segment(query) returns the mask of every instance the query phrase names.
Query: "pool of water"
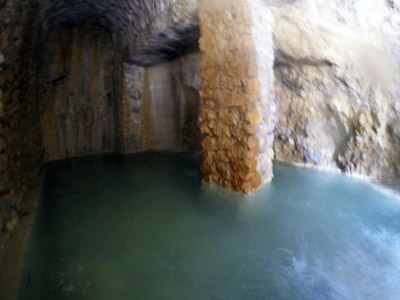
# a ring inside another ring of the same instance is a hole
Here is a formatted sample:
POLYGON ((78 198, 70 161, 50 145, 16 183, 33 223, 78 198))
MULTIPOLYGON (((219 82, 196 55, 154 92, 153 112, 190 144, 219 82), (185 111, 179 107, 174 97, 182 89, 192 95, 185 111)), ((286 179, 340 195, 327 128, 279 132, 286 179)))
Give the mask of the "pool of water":
POLYGON ((252 196, 245 196, 201 183, 200 158, 196 156, 154 153, 126 156, 100 156, 62 162, 50 165, 29 242, 20 283, 19 300, 48 299, 96 299, 184 300, 333 299, 400 299, 400 195, 347 177, 280 165, 275 166, 275 179, 252 196))

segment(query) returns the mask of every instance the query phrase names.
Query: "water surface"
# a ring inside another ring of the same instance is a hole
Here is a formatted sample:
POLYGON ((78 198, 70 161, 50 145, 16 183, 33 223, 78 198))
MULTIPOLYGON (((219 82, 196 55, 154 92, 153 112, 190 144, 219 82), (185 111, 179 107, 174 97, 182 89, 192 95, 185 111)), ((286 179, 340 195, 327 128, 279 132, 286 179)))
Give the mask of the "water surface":
POLYGON ((91 299, 189 300, 334 299, 381 299, 400 299, 400 201, 398 195, 346 177, 276 164, 274 181, 255 194, 247 197, 201 183, 200 157, 184 155, 148 153, 124 157, 112 156, 100 156, 61 162, 50 166, 29 243, 20 284, 19 300, 91 299))

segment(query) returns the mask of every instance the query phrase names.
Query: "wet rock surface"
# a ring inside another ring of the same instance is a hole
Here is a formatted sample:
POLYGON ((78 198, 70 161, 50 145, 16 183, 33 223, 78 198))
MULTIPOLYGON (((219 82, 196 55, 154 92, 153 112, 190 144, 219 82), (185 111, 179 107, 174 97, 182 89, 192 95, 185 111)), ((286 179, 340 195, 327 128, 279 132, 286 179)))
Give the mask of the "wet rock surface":
MULTIPOLYGON (((254 19, 253 12, 257 9, 261 10, 265 7, 260 2, 258 6, 247 1, 224 2, 212 5, 208 1, 203 1, 200 10, 200 21, 202 35, 200 41, 200 48, 202 52, 201 75, 203 81, 202 85, 201 96, 204 101, 202 110, 203 158, 202 170, 205 182, 209 182, 247 194, 252 192, 272 178, 272 165, 271 160, 273 156, 272 147, 273 135, 268 135, 273 129, 272 115, 274 111, 274 105, 270 90, 272 86, 272 66, 273 56, 268 23, 263 25, 261 31, 253 23, 254 19), (259 48, 263 41, 265 42, 263 51, 259 48), (256 40, 262 38, 261 44, 256 40)), ((268 19, 268 10, 266 15, 256 17, 268 19)))
POLYGON ((291 5, 275 10, 274 46, 275 50, 276 99, 279 107, 279 120, 276 127, 274 149, 278 160, 325 169, 338 170, 357 176, 363 176, 393 183, 398 180, 400 163, 399 148, 397 137, 400 91, 399 65, 400 41, 400 3, 389 3, 385 1, 355 1, 351 3, 336 1, 329 4, 318 1, 304 1, 296 5, 291 5))
POLYGON ((39 34, 36 21, 38 17, 37 1, 9 1, 1 0, 0 5, 0 252, 4 241, 8 237, 18 222, 18 212, 20 208, 22 196, 39 169, 43 155, 41 147, 40 128, 37 111, 38 105, 36 100, 38 84, 35 69, 38 63, 34 58, 40 50, 40 45, 34 42, 39 34))
POLYGON ((43 136, 43 145, 46 155, 46 160, 55 160, 78 156, 115 151, 116 147, 115 126, 115 113, 114 108, 116 101, 113 91, 113 69, 114 57, 112 41, 109 34, 104 28, 94 24, 88 23, 80 26, 70 27, 61 27, 49 35, 42 54, 42 60, 41 77, 45 87, 41 94, 41 120, 43 136))
POLYGON ((194 23, 189 23, 186 28, 182 26, 168 28, 168 29, 155 34, 145 47, 138 49, 133 57, 128 60, 130 63, 145 66, 150 66, 167 61, 171 61, 181 56, 200 51, 198 43, 200 36, 200 27, 196 20, 194 23))
POLYGON ((95 19, 112 33, 115 39, 119 36, 126 51, 125 59, 130 59, 135 63, 142 65, 149 65, 166 60, 170 60, 185 53, 194 51, 198 39, 197 0, 124 0, 120 1, 112 0, 103 0, 99 1, 91 0, 64 1, 60 0, 55 1, 41 0, 41 11, 42 19, 41 25, 45 33, 50 31, 54 28, 64 24, 80 24, 89 19, 95 19))
POLYGON ((201 56, 200 53, 193 53, 182 57, 170 63, 159 64, 145 69, 145 78, 143 88, 142 129, 143 150, 193 151, 198 151, 201 147, 201 141, 199 121, 199 115, 201 102, 199 94, 201 83, 199 72, 201 56))
MULTIPOLYGON (((128 1, 89 1, 1 0, 0 5, 0 221, 0 245, 15 224, 22 197, 44 160, 118 150, 124 152, 125 146, 133 148, 141 147, 137 141, 124 141, 124 127, 129 119, 135 118, 135 108, 128 110, 128 116, 122 114, 121 109, 125 105, 122 85, 124 80, 123 62, 134 60, 136 52, 143 61, 142 65, 170 61, 182 54, 196 52, 196 38, 198 38, 197 1, 186 0, 128 1), (99 27, 84 34, 79 28, 88 24, 99 27), (45 47, 49 39, 59 43, 60 49, 45 47), (103 42, 106 35, 110 36, 110 42, 103 42), (53 68, 48 74, 44 74, 49 68, 53 68), (70 31, 71 35, 66 34, 65 30, 70 31)), ((199 149, 200 135, 198 127, 199 83, 193 85, 186 76, 190 68, 196 71, 196 64, 188 69, 177 66, 185 63, 173 63, 176 73, 167 80, 171 83, 175 80, 178 84, 172 90, 180 95, 171 94, 167 102, 173 106, 173 111, 181 104, 180 114, 175 112, 169 117, 179 117, 177 133, 179 137, 179 149, 199 149), (179 101, 171 101, 171 96, 181 97, 179 101)), ((134 105, 141 101, 136 99, 134 105)))

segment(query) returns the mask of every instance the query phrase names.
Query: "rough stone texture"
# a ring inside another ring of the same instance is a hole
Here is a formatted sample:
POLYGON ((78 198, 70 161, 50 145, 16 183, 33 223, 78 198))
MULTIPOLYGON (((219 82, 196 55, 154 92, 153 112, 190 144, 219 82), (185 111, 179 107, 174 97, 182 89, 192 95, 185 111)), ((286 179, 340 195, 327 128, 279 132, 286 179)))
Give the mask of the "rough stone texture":
POLYGON ((142 121, 150 128, 165 125, 161 121, 164 116, 177 119, 173 132, 176 137, 175 150, 193 150, 199 148, 198 109, 200 103, 198 74, 196 84, 190 81, 198 71, 198 39, 197 0, 121 0, 76 0, 72 1, 56 0, 0 0, 0 233, 0 242, 15 225, 21 196, 40 166, 46 153, 46 159, 55 159, 114 150, 126 152, 152 148, 145 145, 154 143, 156 149, 164 147, 159 135, 139 137, 142 126, 138 126, 141 95, 132 96, 140 84, 144 91, 152 92, 148 84, 129 82, 129 75, 124 77, 124 62, 131 61, 144 66, 171 61, 163 67, 173 73, 160 78, 169 84, 163 84, 148 76, 147 82, 154 88, 153 94, 149 94, 149 108, 155 113, 158 100, 170 113, 165 115, 160 112, 156 119, 150 115, 142 121), (163 87, 171 94, 167 97, 159 97, 154 91, 164 92, 163 87), (184 54, 184 59, 172 61, 184 54), (106 41, 108 34, 112 39, 106 41), (92 29, 95 23, 98 29, 92 29))
POLYGON ((199 52, 183 56, 169 63, 165 63, 146 68, 128 63, 124 63, 124 70, 123 74, 124 82, 119 121, 121 128, 121 143, 119 151, 126 153, 148 150, 193 151, 197 151, 201 148, 199 117, 200 99, 199 94, 201 83, 199 72, 201 56, 199 52))
POLYGON ((12 1, 0 0, 0 7, 0 251, 4 240, 9 234, 18 222, 18 211, 20 207, 22 196, 38 170, 42 159, 40 129, 38 118, 37 85, 35 69, 38 64, 33 55, 40 51, 40 45, 35 45, 36 37, 39 33, 36 23, 38 9, 36 1, 12 1))
POLYGON ((122 144, 120 147, 120 151, 125 153, 130 152, 142 151, 144 149, 142 136, 142 117, 143 95, 144 68, 136 65, 125 63, 123 69, 123 75, 124 79, 123 84, 123 94, 121 102, 121 107, 122 105, 120 120, 119 120, 121 127, 121 139, 122 144))
POLYGON ((42 69, 45 88, 43 98, 44 112, 42 118, 43 142, 47 159, 52 160, 91 154, 114 151, 116 147, 114 112, 113 80, 112 75, 113 51, 111 39, 107 31, 102 28, 92 24, 86 24, 81 26, 69 27, 61 27, 50 35, 43 52, 42 69))
POLYGON ((200 37, 200 28, 196 21, 184 26, 180 25, 175 27, 171 27, 165 30, 160 32, 146 44, 146 46, 137 50, 134 56, 129 60, 131 63, 143 66, 149 66, 166 61, 171 61, 181 56, 199 51, 198 41, 200 37))
POLYGON ((180 58, 172 62, 150 67, 145 69, 142 117, 142 129, 143 149, 148 150, 191 151, 199 150, 200 146, 199 114, 200 100, 199 93, 201 82, 199 75, 200 59, 200 53, 194 53, 180 58))
POLYGON ((176 57, 195 46, 198 37, 197 0, 96 0, 76 0, 72 1, 56 0, 41 0, 41 23, 44 33, 49 32, 53 28, 66 23, 78 24, 86 21, 95 19, 111 31, 116 39, 120 36, 125 54, 125 59, 132 59, 136 63, 147 65, 176 57))
POLYGON ((264 18, 269 18, 268 9, 260 2, 251 2, 243 0, 233 1, 202 1, 199 10, 201 30, 200 48, 202 52, 201 75, 203 81, 201 95, 204 102, 202 109, 202 125, 201 130, 204 135, 203 146, 203 162, 202 169, 205 181, 210 182, 245 193, 250 193, 272 178, 272 165, 271 160, 273 156, 272 146, 273 138, 272 134, 274 105, 270 90, 273 80, 272 64, 273 58, 270 27, 267 20, 264 26, 257 26, 254 22, 264 23, 264 18), (259 12, 268 13, 262 16, 259 12), (255 36, 261 33, 265 36, 255 36))
POLYGON ((273 16, 269 7, 268 8, 262 0, 251 0, 249 3, 252 21, 252 35, 257 55, 258 77, 260 83, 260 94, 257 100, 257 105, 262 113, 262 119, 257 126, 257 136, 260 146, 260 151, 257 157, 257 171, 260 174, 264 184, 272 179, 272 160, 274 157, 273 147, 274 139, 274 132, 276 120, 276 106, 274 96, 274 71, 273 67, 274 63, 273 38, 272 32, 273 26, 273 16))
POLYGON ((275 151, 277 160, 332 170, 339 170, 355 176, 363 176, 388 182, 398 181, 400 173, 399 131, 400 67, 400 1, 335 1, 305 0, 293 5, 287 5, 275 10, 274 44, 276 56, 275 66, 276 82, 276 97, 279 108, 279 121, 276 128, 275 151))

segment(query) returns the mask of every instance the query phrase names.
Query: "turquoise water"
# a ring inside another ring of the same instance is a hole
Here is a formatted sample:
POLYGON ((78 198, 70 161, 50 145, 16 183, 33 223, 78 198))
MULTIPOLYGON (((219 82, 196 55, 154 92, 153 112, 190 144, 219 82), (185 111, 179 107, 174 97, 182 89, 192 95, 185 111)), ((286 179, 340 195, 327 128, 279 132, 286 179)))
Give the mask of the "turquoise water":
POLYGON ((400 299, 400 200, 398 195, 346 177, 279 165, 275 166, 274 181, 252 196, 247 197, 201 183, 200 158, 195 156, 149 153, 125 157, 111 156, 94 157, 58 163, 50 166, 29 243, 20 284, 19 300, 76 299, 204 300, 313 299, 400 299))

